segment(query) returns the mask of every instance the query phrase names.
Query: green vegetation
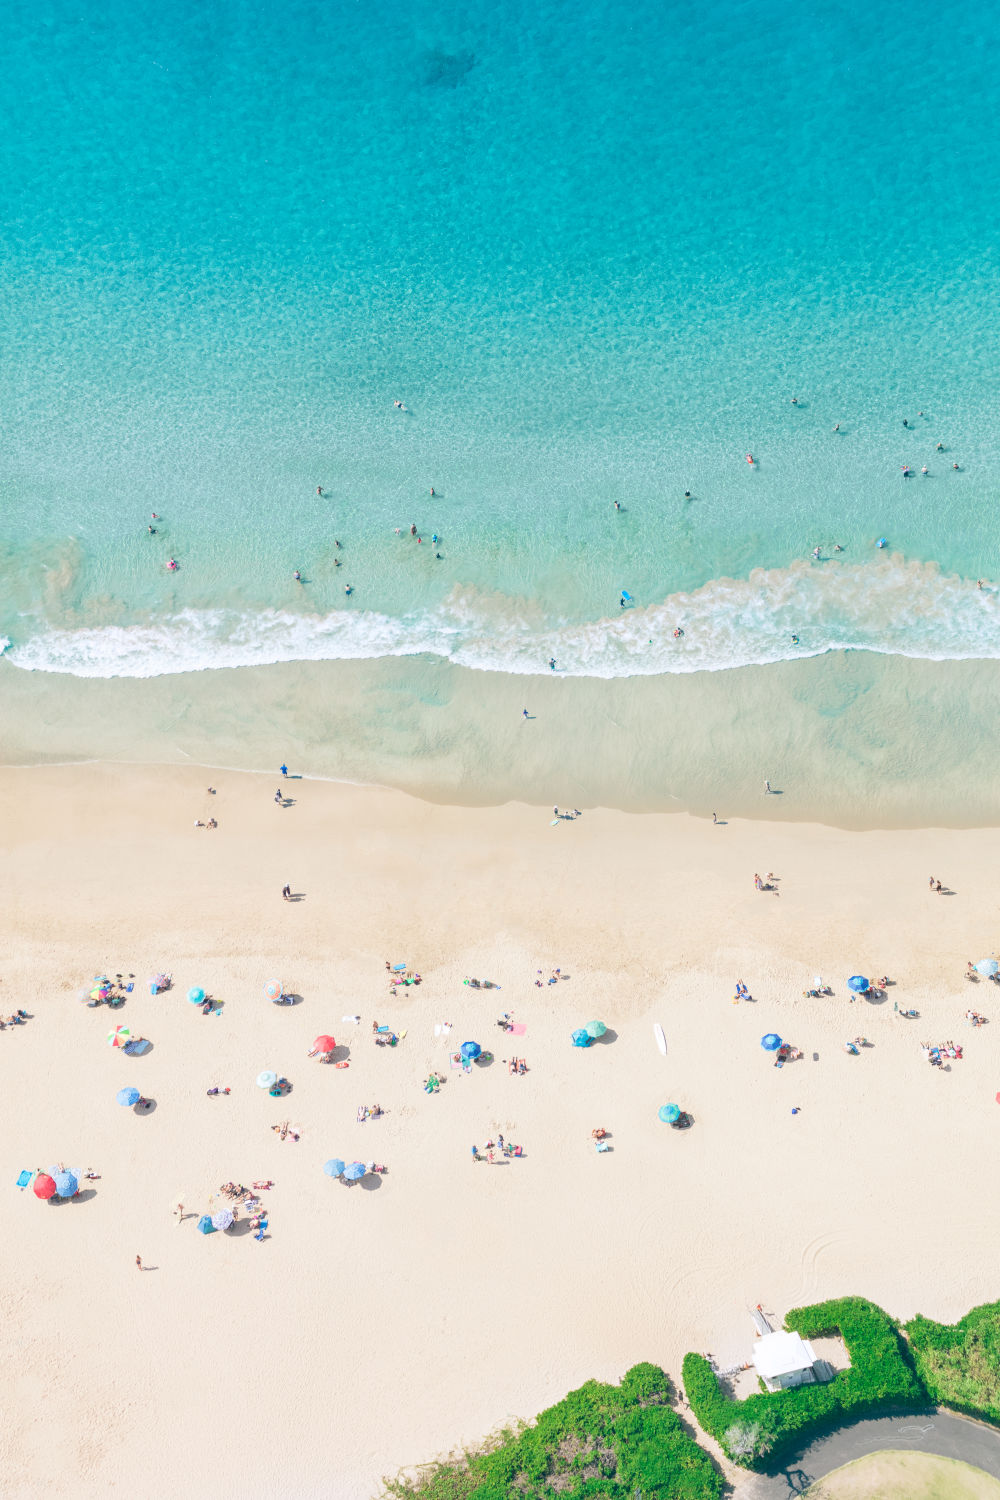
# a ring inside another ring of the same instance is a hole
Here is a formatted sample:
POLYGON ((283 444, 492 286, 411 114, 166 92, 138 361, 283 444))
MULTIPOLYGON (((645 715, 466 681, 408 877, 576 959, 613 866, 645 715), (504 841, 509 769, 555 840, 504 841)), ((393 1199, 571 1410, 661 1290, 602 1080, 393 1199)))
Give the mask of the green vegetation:
POLYGON ((1000 1302, 977 1306, 955 1325, 942 1325, 919 1315, 905 1327, 917 1372, 934 1401, 1000 1425, 1000 1302))
POLYGON ((385 1481, 384 1496, 404 1500, 630 1500, 637 1494, 645 1500, 719 1500, 725 1485, 707 1454, 688 1436, 668 1402, 670 1387, 665 1373, 649 1362, 632 1367, 618 1386, 590 1381, 541 1414, 534 1426, 498 1434, 487 1450, 429 1467, 419 1479, 385 1481))
POLYGON ((733 1461, 747 1468, 760 1468, 829 1427, 877 1412, 911 1410, 927 1405, 926 1398, 901 1346, 896 1327, 885 1312, 863 1298, 844 1298, 789 1312, 785 1326, 807 1338, 839 1333, 847 1348, 852 1366, 824 1384, 806 1385, 779 1392, 756 1394, 737 1402, 724 1393, 710 1364, 700 1355, 687 1354, 683 1367, 683 1380, 688 1400, 702 1428, 716 1438, 733 1461))

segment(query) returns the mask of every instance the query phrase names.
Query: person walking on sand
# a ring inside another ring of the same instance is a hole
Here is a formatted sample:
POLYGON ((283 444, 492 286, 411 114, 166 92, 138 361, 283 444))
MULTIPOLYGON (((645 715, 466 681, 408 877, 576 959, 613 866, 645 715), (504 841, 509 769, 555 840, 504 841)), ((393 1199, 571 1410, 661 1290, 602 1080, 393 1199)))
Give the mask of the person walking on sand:
POLYGON ((717 815, 714 811, 712 814, 713 824, 715 826, 718 822, 717 815))
POLYGON ((177 1216, 177 1221, 179 1225, 182 1222, 184 1217, 184 1207, 182 1203, 179 1203, 176 1207, 175 1212, 177 1216))
POLYGON ((141 1256, 137 1254, 135 1258, 135 1262, 137 1267, 140 1271, 143 1269, 141 1258, 141 1256))
POLYGON ((764 794, 771 794, 772 792, 769 780, 765 778, 764 785, 764 794))

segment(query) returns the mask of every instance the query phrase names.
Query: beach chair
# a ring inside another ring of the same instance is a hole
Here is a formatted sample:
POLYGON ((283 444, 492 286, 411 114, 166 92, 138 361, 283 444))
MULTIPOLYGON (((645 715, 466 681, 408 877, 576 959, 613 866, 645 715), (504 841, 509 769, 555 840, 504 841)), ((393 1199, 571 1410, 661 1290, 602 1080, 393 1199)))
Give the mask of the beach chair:
POLYGON ((599 1153, 611 1152, 611 1143, 606 1140, 599 1140, 595 1142, 595 1148, 598 1154, 599 1153))

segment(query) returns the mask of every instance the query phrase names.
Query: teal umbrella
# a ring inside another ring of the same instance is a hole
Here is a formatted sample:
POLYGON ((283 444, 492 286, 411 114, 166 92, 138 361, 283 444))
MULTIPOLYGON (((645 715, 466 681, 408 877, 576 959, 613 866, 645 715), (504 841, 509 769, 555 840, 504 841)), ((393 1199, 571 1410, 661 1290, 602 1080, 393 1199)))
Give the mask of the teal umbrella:
POLYGON ((671 1124, 675 1124, 680 1118, 681 1112, 678 1106, 674 1103, 667 1103, 659 1108, 658 1117, 661 1122, 671 1124))
POLYGON ((602 1037, 608 1029, 603 1021, 595 1020, 587 1024, 586 1029, 587 1033, 593 1040, 602 1037))
POLYGON ((195 1004, 200 1004, 204 1002, 205 998, 205 991, 199 987, 191 987, 188 992, 187 997, 190 1003, 195 1004))
POLYGON ((197 1230, 206 1235, 215 1231, 212 1218, 206 1214, 201 1216, 196 1226, 197 1230))

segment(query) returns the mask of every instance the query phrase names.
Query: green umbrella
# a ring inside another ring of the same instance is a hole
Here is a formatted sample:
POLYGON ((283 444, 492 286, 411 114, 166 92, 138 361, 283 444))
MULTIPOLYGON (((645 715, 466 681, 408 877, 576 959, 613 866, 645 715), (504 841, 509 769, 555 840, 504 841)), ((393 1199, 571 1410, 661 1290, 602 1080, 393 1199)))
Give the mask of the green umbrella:
POLYGON ((585 1029, 591 1038, 596 1039, 604 1035, 607 1029, 606 1024, 599 1020, 594 1020, 587 1024, 585 1029))

